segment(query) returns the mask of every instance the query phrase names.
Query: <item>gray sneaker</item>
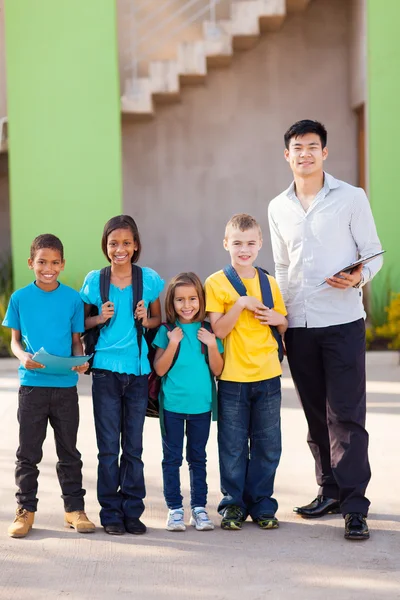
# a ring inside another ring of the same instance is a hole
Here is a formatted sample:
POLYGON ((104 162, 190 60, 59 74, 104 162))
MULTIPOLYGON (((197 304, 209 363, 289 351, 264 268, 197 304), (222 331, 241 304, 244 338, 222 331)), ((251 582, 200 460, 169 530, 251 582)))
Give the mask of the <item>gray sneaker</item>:
POLYGON ((191 514, 190 524, 195 527, 197 531, 214 530, 214 523, 210 519, 206 510, 204 507, 193 507, 191 514))
POLYGON ((175 509, 169 510, 167 519, 166 528, 169 531, 185 531, 186 527, 184 521, 184 512, 183 507, 179 509, 175 509))

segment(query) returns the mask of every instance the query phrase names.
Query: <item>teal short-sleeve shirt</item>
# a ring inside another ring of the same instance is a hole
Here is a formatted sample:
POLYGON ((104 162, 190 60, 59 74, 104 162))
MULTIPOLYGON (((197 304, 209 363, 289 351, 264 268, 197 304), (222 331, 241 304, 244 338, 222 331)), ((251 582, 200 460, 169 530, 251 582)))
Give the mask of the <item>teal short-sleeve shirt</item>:
MULTIPOLYGON (((206 358, 206 354, 202 353, 202 345, 196 336, 201 326, 200 322, 186 324, 176 323, 183 331, 183 338, 180 343, 180 348, 177 360, 174 365, 162 379, 162 387, 164 398, 164 408, 169 411, 187 414, 198 414, 211 411, 212 403, 212 380, 206 358)), ((166 327, 162 326, 158 330, 152 346, 165 349, 168 345, 169 341, 166 327)), ((223 346, 221 341, 217 339, 218 349, 222 354, 223 346)))

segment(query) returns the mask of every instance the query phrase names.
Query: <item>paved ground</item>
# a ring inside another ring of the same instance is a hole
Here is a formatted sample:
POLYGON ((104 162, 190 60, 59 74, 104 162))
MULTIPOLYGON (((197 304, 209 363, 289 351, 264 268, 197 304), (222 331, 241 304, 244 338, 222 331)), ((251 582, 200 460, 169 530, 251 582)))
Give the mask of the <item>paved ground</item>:
MULTIPOLYGON (((145 521, 149 528, 148 535, 137 537, 126 535, 120 538, 110 538, 99 527, 94 535, 84 536, 63 528, 63 510, 55 468, 54 442, 49 431, 40 468, 40 503, 34 530, 28 538, 21 540, 8 538, 6 531, 15 509, 13 478, 15 448, 17 443, 16 404, 16 363, 12 359, 0 362, 0 599, 34 600, 66 598, 73 600, 132 598, 143 600, 230 599, 262 600, 268 596, 274 599, 389 599, 400 598, 400 485, 399 470, 400 448, 400 368, 397 354, 373 354, 368 355, 370 453, 373 476, 368 492, 372 503, 370 517, 371 538, 369 542, 353 543, 343 540, 343 520, 339 515, 312 522, 299 519, 292 512, 292 506, 312 500, 316 491, 312 460, 305 441, 306 429, 302 411, 298 404, 287 370, 283 382, 283 455, 276 482, 276 495, 280 505, 281 529, 263 532, 249 521, 241 532, 225 532, 217 528, 212 532, 199 532, 189 529, 184 533, 171 533, 164 530, 166 511, 162 495, 160 462, 161 452, 158 423, 151 419, 146 423, 144 456, 148 494, 145 521)), ((87 492, 87 513, 99 524, 95 491, 96 477, 96 450, 90 398, 89 378, 84 377, 81 386, 81 422, 79 445, 84 461, 84 481, 87 492)), ((212 516, 219 522, 215 509, 219 498, 216 446, 216 432, 214 427, 209 444, 209 505, 212 516)), ((183 468, 183 489, 188 499, 188 476, 183 468)))

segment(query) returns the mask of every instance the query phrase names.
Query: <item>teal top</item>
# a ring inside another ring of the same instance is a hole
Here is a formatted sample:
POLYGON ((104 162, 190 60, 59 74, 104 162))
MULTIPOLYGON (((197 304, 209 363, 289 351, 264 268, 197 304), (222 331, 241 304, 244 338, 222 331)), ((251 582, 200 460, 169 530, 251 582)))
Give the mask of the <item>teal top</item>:
MULTIPOLYGON (((56 289, 52 291, 44 291, 33 282, 27 286, 16 291, 12 294, 6 314, 2 325, 20 331, 23 344, 27 353, 33 354, 43 347, 48 353, 63 357, 70 357, 72 353, 72 333, 82 333, 84 329, 84 316, 83 303, 76 291, 60 282, 56 289)), ((25 386, 52 387, 61 388, 76 386, 78 379, 78 373, 74 371, 64 375, 58 375, 46 373, 46 369, 38 369, 28 370, 21 364, 19 368, 19 377, 21 385, 25 386)))
MULTIPOLYGON (((206 358, 206 354, 202 352, 202 345, 196 336, 201 326, 200 322, 184 324, 178 322, 175 324, 183 330, 183 338, 180 343, 178 358, 173 366, 162 379, 163 408, 169 411, 187 414, 198 414, 211 411, 213 395, 214 379, 210 371, 206 358)), ((166 327, 160 326, 153 343, 153 347, 167 348, 169 341, 166 327)), ((223 353, 223 346, 221 341, 217 339, 218 350, 223 353)))
MULTIPOLYGON (((109 299, 114 305, 114 316, 106 327, 101 328, 93 363, 93 368, 103 369, 118 373, 124 373, 136 375, 144 375, 150 373, 150 366, 148 358, 148 350, 145 338, 142 338, 142 344, 141 359, 139 364, 139 351, 137 341, 137 333, 133 317, 133 295, 132 284, 122 289, 110 283, 109 299)), ((143 275, 143 299, 146 307, 157 299, 164 286, 164 282, 156 272, 150 268, 142 267, 143 275)), ((86 277, 80 292, 81 298, 85 303, 96 305, 100 313, 102 304, 100 292, 100 271, 96 270, 89 273, 86 277)))

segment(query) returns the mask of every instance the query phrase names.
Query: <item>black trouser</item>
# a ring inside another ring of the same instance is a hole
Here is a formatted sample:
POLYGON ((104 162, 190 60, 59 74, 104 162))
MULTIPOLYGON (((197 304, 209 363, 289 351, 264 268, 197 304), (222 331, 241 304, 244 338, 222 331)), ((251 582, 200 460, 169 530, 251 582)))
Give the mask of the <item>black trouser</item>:
POLYGON ((290 370, 308 422, 308 442, 315 461, 317 482, 320 487, 319 493, 331 498, 340 500, 342 515, 355 511, 367 515, 370 502, 364 495, 371 475, 368 457, 368 434, 365 428, 366 405, 365 346, 365 321, 361 319, 350 323, 320 328, 289 328, 285 335, 285 341, 290 370))
POLYGON ((39 471, 37 465, 42 459, 42 448, 46 435, 48 420, 53 428, 58 459, 56 468, 66 512, 71 512, 83 509, 85 491, 82 487, 82 467, 81 456, 76 447, 77 432, 79 423, 79 413, 77 387, 62 388, 21 386, 19 390, 19 405, 18 410, 19 432, 19 447, 17 451, 17 457, 15 477, 18 490, 16 494, 17 502, 20 507, 32 512, 37 510, 37 495, 39 471))

